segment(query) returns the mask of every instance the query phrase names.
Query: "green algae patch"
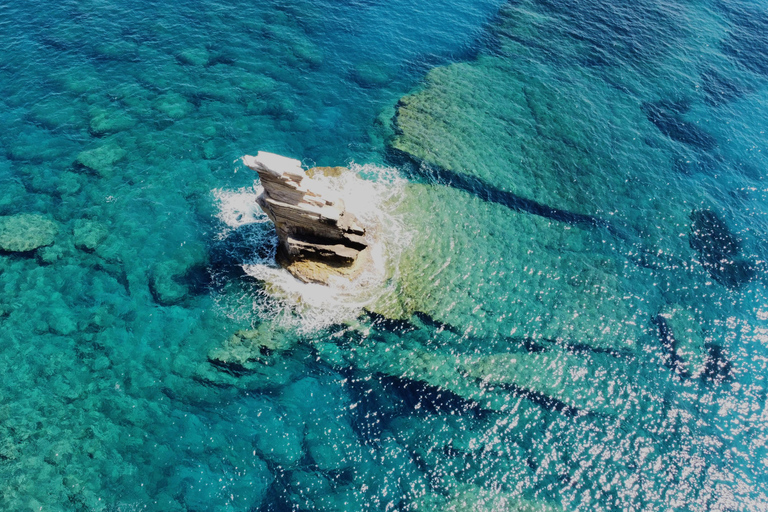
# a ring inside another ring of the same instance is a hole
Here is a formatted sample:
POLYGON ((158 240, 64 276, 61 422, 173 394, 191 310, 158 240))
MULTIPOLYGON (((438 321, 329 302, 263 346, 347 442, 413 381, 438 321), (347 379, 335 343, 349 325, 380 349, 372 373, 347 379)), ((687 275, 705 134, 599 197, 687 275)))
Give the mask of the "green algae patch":
POLYGON ((77 161, 80 165, 95 172, 102 177, 108 177, 112 175, 114 164, 123 159, 128 153, 115 143, 108 143, 108 144, 89 150, 84 151, 78 154, 77 161))
POLYGON ((39 214, 19 214, 14 216, 0 217, 0 250, 11 252, 25 252, 34 250, 41 247, 52 245, 58 230, 57 223, 39 214))

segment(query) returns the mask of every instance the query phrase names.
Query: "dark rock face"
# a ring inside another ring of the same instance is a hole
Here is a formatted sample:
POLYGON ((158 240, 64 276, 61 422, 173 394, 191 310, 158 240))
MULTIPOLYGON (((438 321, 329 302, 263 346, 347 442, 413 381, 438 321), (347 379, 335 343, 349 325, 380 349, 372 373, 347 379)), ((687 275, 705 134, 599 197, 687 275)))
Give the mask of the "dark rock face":
POLYGON ((347 211, 342 200, 320 182, 309 177, 302 168, 300 161, 261 151, 257 156, 245 156, 243 162, 258 173, 264 190, 256 201, 275 224, 278 237, 277 260, 296 277, 306 282, 328 283, 329 278, 334 275, 354 277, 360 269, 361 257, 367 255, 366 231, 353 214, 347 211))
POLYGON ((730 230, 723 220, 715 213, 710 210, 694 210, 691 215, 692 222, 690 246, 699 252, 702 264, 713 278, 725 286, 732 288, 736 288, 755 278, 756 270, 751 261, 741 255, 741 242, 730 230))

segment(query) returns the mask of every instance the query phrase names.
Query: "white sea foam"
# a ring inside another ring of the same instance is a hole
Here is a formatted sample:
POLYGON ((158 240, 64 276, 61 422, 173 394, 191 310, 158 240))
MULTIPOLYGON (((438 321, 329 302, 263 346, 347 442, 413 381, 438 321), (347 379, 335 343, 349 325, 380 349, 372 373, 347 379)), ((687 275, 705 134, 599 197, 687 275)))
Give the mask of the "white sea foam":
MULTIPOLYGON (((255 295, 244 299, 251 304, 239 304, 241 314, 245 311, 304 332, 311 332, 333 324, 352 321, 367 307, 373 304, 385 294, 391 293, 398 271, 398 263, 401 252, 410 243, 411 235, 395 211, 406 182, 395 168, 352 164, 349 172, 337 177, 315 176, 316 180, 340 194, 348 210, 354 213, 362 225, 367 228, 372 262, 361 275, 351 281, 341 278, 333 280, 329 286, 301 282, 275 263, 273 253, 269 258, 244 261, 243 268, 246 273, 264 284, 264 289, 255 295)), ((256 204, 256 198, 262 189, 257 185, 251 190, 226 191, 217 190, 213 193, 219 204, 219 218, 226 226, 225 230, 236 229, 250 223, 262 223, 270 221, 256 204)), ((254 239, 253 244, 276 243, 276 235, 272 230, 270 241, 254 239)))
MULTIPOLYGON (((227 227, 233 229, 252 223, 269 221, 268 217, 261 210, 257 205, 255 199, 261 192, 261 187, 254 186, 252 189, 242 189, 235 191, 220 189, 214 189, 212 193, 219 206, 219 212, 216 217, 227 227)), ((226 229, 219 234, 224 237, 229 230, 226 229)))

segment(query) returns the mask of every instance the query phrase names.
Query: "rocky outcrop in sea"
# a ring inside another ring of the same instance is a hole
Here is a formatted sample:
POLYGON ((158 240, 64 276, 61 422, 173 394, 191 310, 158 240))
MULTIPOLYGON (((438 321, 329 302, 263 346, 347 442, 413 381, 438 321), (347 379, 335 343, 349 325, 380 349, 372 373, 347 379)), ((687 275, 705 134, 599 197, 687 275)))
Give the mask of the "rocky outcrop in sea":
MULTIPOLYGON (((304 171, 299 161, 267 152, 259 152, 256 157, 248 155, 243 158, 244 163, 258 174, 264 190, 257 199, 258 204, 274 223, 279 239, 276 257, 279 263, 301 281, 326 284, 335 276, 353 278, 361 271, 367 258, 368 242, 366 238, 366 230, 359 222, 355 215, 347 210, 342 199, 333 191, 304 171)), ((312 173, 323 172, 323 168, 314 168, 312 173)), ((327 168, 337 173, 339 168, 327 168)))

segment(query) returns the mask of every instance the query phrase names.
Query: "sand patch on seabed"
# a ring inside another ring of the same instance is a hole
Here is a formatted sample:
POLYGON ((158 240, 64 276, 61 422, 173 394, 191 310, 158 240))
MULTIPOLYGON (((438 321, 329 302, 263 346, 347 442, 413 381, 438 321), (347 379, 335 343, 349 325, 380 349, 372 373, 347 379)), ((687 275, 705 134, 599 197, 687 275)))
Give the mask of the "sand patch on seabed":
MULTIPOLYGON (((241 300, 250 302, 249 307, 234 308, 240 316, 246 311, 303 333, 310 333, 334 324, 354 321, 366 307, 370 306, 387 293, 391 293, 397 280, 399 256, 412 239, 412 234, 395 212, 407 182, 395 168, 352 163, 348 172, 336 177, 316 175, 316 179, 340 194, 346 206, 366 228, 372 262, 358 277, 351 281, 340 278, 333 280, 329 286, 301 282, 276 264, 272 250, 268 257, 256 258, 242 262, 244 271, 264 285, 257 292, 241 300)), ((271 223, 255 202, 262 189, 257 181, 252 188, 233 191, 218 189, 212 192, 218 204, 218 217, 224 226, 217 237, 224 238, 233 230, 252 223, 271 223)), ((275 247, 276 237, 274 230, 259 230, 252 240, 254 249, 268 243, 275 247)))

